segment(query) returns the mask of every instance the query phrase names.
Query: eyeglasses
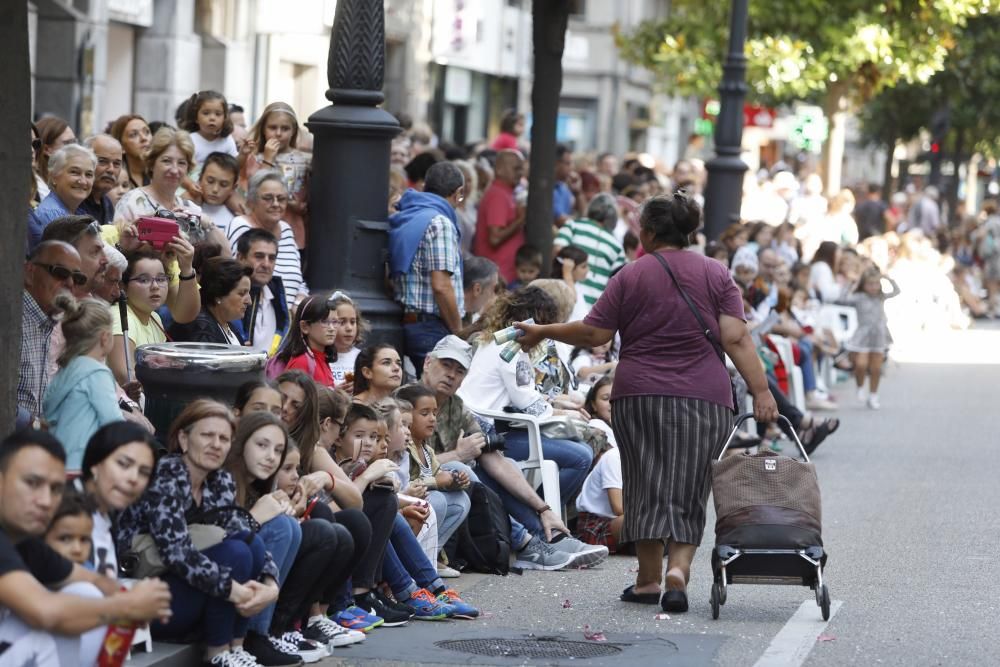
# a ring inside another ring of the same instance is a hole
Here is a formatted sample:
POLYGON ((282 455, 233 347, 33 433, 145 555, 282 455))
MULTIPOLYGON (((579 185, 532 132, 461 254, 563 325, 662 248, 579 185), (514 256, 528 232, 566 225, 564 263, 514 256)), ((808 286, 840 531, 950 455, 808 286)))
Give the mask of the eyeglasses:
POLYGON ((280 204, 286 204, 288 201, 288 197, 284 195, 277 195, 267 194, 260 196, 260 200, 265 202, 269 204, 276 202, 280 204))
POLYGON ((78 286, 82 286, 86 284, 88 280, 87 276, 80 271, 70 269, 67 267, 57 264, 47 264, 39 262, 31 262, 36 266, 40 267, 46 270, 52 277, 61 282, 71 278, 74 284, 78 286))
POLYGON ((155 282, 159 286, 165 286, 169 283, 169 279, 167 275, 161 274, 154 277, 144 274, 129 278, 128 282, 137 284, 143 287, 149 287, 151 283, 155 282))

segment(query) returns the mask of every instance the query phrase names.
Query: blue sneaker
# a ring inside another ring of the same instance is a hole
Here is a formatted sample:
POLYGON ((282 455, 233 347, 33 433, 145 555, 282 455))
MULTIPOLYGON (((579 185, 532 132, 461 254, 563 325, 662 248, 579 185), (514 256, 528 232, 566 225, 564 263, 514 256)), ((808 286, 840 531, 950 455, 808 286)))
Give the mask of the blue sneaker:
POLYGON ((339 612, 333 619, 338 624, 350 630, 357 630, 365 632, 380 626, 384 623, 384 619, 373 614, 370 614, 355 605, 352 605, 346 609, 339 612))
POLYGON ((453 589, 447 589, 436 597, 439 603, 447 608, 451 608, 451 612, 447 615, 450 617, 464 619, 473 619, 479 616, 479 610, 464 602, 453 589))
POLYGON ((450 609, 445 607, 426 589, 418 589, 409 599, 403 602, 413 611, 413 620, 441 620, 448 617, 450 609))

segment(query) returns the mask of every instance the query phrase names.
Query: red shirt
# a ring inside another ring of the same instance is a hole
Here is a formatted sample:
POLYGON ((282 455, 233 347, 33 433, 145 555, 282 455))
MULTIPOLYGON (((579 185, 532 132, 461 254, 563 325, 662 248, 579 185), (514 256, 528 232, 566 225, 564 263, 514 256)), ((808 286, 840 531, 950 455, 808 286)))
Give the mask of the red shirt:
POLYGON ((491 259, 498 265, 500 273, 508 283, 516 278, 515 256, 518 249, 526 241, 523 227, 496 247, 490 246, 488 227, 506 227, 514 221, 517 215, 517 209, 512 186, 499 180, 494 180, 487 189, 480 201, 478 209, 475 241, 473 251, 476 255, 491 259))
POLYGON ((519 150, 518 141, 517 137, 511 133, 502 132, 498 136, 492 143, 491 148, 497 151, 508 149, 513 150, 519 150))
POLYGON ((334 387, 334 380, 332 372, 323 351, 313 351, 312 354, 307 353, 291 358, 286 365, 286 370, 301 370, 311 377, 314 381, 327 387, 334 387))

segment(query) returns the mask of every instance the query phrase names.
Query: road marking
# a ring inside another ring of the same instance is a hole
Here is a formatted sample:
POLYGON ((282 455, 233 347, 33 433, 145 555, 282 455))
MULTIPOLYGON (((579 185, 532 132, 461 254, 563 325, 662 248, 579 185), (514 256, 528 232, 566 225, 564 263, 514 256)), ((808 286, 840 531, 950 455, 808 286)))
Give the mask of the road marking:
MULTIPOLYGON (((768 648, 753 667, 797 667, 803 663, 815 645, 819 636, 829 624, 821 620, 819 607, 811 600, 806 600, 774 638, 768 648)), ((842 601, 831 601, 830 618, 832 619, 842 605, 842 601)))

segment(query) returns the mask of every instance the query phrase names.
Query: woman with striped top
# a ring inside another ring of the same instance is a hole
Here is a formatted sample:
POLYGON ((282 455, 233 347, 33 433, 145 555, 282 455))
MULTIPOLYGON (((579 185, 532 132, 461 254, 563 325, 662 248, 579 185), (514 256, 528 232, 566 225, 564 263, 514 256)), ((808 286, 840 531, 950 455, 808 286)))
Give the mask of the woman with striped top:
POLYGON ((302 273, 300 256, 292 229, 283 219, 289 199, 287 190, 281 175, 277 171, 264 170, 255 172, 248 183, 247 202, 250 211, 249 215, 234 217, 227 226, 226 236, 235 257, 239 238, 251 228, 266 229, 278 239, 278 247, 275 272, 282 280, 285 289, 287 302, 291 306, 309 294, 302 273))

